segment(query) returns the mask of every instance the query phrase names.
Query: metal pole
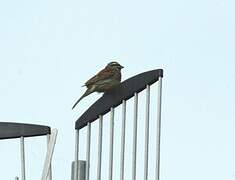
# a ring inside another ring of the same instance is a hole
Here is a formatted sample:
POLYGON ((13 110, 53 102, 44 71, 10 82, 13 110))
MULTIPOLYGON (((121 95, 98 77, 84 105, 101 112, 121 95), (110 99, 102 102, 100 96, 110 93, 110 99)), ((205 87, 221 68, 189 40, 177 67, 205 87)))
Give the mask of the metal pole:
POLYGON ((101 180, 101 170, 102 154, 102 139, 103 123, 103 117, 101 114, 99 117, 99 127, 98 142, 98 155, 97 170, 97 180, 101 180))
POLYGON ((74 180, 78 180, 78 165, 79 151, 79 130, 76 129, 75 134, 75 156, 74 171, 74 180))
POLYGON ((24 141, 24 137, 22 137, 24 136, 20 137, 20 145, 21 149, 20 147, 21 151, 21 179, 24 180, 25 180, 25 154, 24 141))
MULTIPOLYGON (((52 174, 51 163, 50 165, 48 175, 48 180, 52 180, 52 174)), ((47 149, 49 147, 50 135, 49 133, 47 136, 47 149)))
POLYGON ((147 85, 146 90, 146 111, 145 128, 145 149, 144 166, 144 180, 147 180, 148 178, 148 157, 149 149, 148 151, 149 147, 149 113, 150 109, 149 111, 150 103, 150 87, 151 86, 147 85))
POLYGON ((137 146, 137 127, 138 111, 138 93, 135 93, 134 96, 134 114, 133 129, 133 151, 132 155, 133 153, 132 166, 132 180, 136 180, 136 162, 137 146))
POLYGON ((156 151, 156 165, 155 176, 155 180, 159 180, 160 176, 160 148, 161 132, 161 112, 162 96, 162 79, 163 78, 159 77, 158 94, 158 99, 157 116, 157 134, 156 151))
POLYGON ((87 142, 86 157, 86 180, 89 180, 89 175, 90 161, 90 148, 91 134, 91 126, 90 121, 87 125, 87 142))
POLYGON ((111 108, 110 123, 110 143, 109 147, 110 145, 109 150, 109 178, 107 179, 112 180, 113 168, 113 146, 114 130, 114 108, 111 108))
POLYGON ((124 99, 122 102, 122 123, 121 138, 121 154, 120 158, 121 156, 120 163, 120 180, 124 180, 124 162, 125 158, 124 160, 125 150, 125 137, 126 121, 126 102, 124 99))

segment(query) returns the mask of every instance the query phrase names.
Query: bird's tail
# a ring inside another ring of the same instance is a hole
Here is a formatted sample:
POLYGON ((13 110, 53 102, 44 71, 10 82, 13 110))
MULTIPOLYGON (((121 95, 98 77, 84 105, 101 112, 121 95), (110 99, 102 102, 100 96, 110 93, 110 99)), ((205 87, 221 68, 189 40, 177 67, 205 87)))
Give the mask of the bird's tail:
POLYGON ((85 93, 79 98, 73 106, 72 109, 74 109, 77 104, 85 97, 92 93, 92 92, 94 92, 89 89, 87 89, 85 93))

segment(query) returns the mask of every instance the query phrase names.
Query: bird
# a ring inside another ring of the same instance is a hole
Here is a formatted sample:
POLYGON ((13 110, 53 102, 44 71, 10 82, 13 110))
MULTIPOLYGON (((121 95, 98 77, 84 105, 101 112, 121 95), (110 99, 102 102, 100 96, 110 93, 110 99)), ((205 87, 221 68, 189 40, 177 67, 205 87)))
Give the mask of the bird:
POLYGON ((115 86, 119 84, 121 81, 121 69, 124 68, 124 67, 117 62, 113 61, 113 62, 108 63, 105 68, 100 71, 94 76, 87 81, 82 87, 86 86, 87 88, 87 89, 83 95, 79 98, 73 106, 72 109, 74 109, 77 104, 85 97, 94 92, 98 92, 98 93, 102 92, 106 92, 111 89, 115 86))

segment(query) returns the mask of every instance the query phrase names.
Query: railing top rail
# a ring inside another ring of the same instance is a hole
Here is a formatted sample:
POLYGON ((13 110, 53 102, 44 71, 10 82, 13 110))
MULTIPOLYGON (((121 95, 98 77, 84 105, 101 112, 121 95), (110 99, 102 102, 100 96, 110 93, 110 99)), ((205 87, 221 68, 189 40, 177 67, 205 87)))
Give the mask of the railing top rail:
POLYGON ((136 92, 138 93, 145 89, 147 85, 150 85, 154 83, 159 80, 159 77, 163 77, 163 71, 162 69, 158 69, 156 70, 148 71, 137 75, 130 78, 121 83, 116 87, 111 90, 111 91, 104 93, 104 95, 99 99, 84 112, 77 120, 75 124, 75 129, 80 129, 86 126, 88 122, 92 122, 99 118, 99 115, 103 115, 109 112, 111 108, 111 107, 115 107, 121 104, 123 100, 127 100, 134 96, 135 91, 136 92))
POLYGON ((21 136, 26 137, 41 136, 43 135, 50 134, 51 128, 47 126, 38 125, 34 124, 28 124, 9 122, 0 122, 0 140, 3 139, 9 139, 23 137, 21 136))

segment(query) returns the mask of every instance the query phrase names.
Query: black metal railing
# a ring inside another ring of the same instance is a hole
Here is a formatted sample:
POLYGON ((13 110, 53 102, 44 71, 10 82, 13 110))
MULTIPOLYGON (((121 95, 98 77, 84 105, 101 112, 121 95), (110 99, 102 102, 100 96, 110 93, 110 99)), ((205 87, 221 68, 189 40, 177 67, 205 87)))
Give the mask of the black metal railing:
POLYGON ((142 73, 131 78, 126 80, 116 87, 109 92, 106 93, 90 107, 88 109, 80 118, 78 118, 75 125, 75 129, 80 129, 86 126, 88 122, 92 122, 99 118, 99 115, 103 115, 107 113, 111 110, 111 107, 114 108, 121 104, 123 100, 127 100, 134 96, 135 93, 139 93, 145 89, 147 85, 151 85, 157 81, 159 80, 159 78, 163 77, 163 70, 161 69, 156 69, 158 70, 154 70, 142 73))
POLYGON ((92 172, 93 175, 96 174, 96 180, 101 180, 101 167, 102 163, 101 159, 102 153, 103 121, 103 117, 106 113, 110 112, 109 143, 109 156, 106 155, 108 162, 108 180, 113 180, 113 160, 114 128, 114 111, 116 107, 122 104, 122 122, 121 139, 120 170, 120 180, 124 180, 124 173, 125 139, 126 129, 125 125, 126 117, 126 101, 134 96, 134 111, 133 132, 132 175, 132 180, 136 180, 136 159, 137 137, 137 129, 138 107, 138 94, 142 91, 146 89, 146 101, 145 132, 145 139, 144 164, 144 180, 148 180, 148 162, 149 156, 148 152, 149 144, 149 136, 150 102, 150 86, 155 82, 159 81, 158 90, 158 102, 156 118, 157 119, 156 140, 157 138, 156 146, 157 144, 156 153, 156 167, 155 180, 159 180, 159 175, 160 153, 160 149, 161 105, 163 69, 158 69, 142 73, 124 81, 114 88, 108 92, 107 92, 83 113, 80 118, 78 118, 75 124, 76 133, 75 140, 75 163, 73 171, 73 180, 89 180, 90 174, 90 170, 91 126, 92 122, 99 120, 98 135, 98 142, 97 147, 98 151, 97 158, 98 156, 97 165, 97 172, 92 172), (82 147, 86 147, 86 162, 79 162, 79 130, 85 127, 87 128, 86 142, 86 146, 83 145, 82 147))
MULTIPOLYGON (((49 126, 45 126, 33 124, 16 123, 12 122, 0 122, 0 140, 11 139, 16 138, 20 138, 20 147, 21 167, 21 179, 19 180, 24 180, 26 179, 26 175, 25 156, 25 137, 44 136, 46 135, 47 137, 48 145, 49 143, 50 136, 51 132, 51 128, 49 126)), ((51 168, 49 167, 46 172, 47 174, 48 180, 51 180, 51 168)), ((19 177, 14 178, 17 179, 19 179, 19 177)), ((50 166, 50 162, 49 165, 47 166, 50 166)))
POLYGON ((10 122, 0 122, 0 139, 7 139, 25 137, 29 137, 40 136, 50 134, 51 129, 49 128, 51 127, 46 126, 31 124, 16 123, 10 122))

